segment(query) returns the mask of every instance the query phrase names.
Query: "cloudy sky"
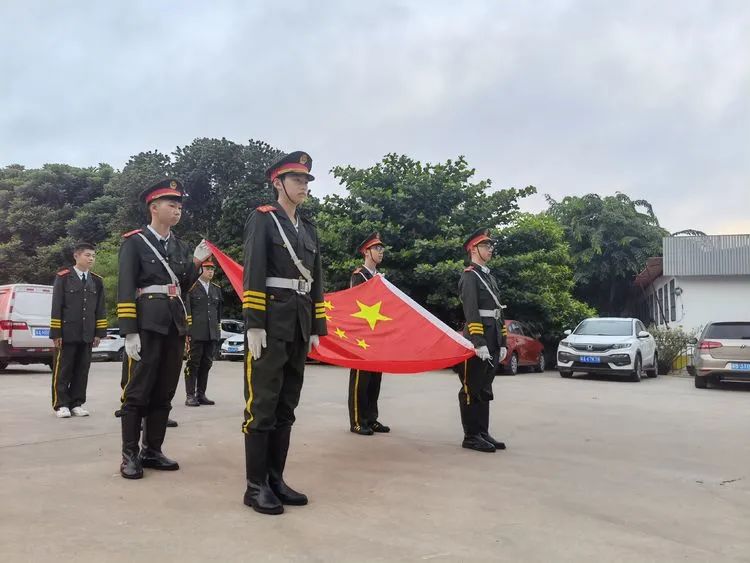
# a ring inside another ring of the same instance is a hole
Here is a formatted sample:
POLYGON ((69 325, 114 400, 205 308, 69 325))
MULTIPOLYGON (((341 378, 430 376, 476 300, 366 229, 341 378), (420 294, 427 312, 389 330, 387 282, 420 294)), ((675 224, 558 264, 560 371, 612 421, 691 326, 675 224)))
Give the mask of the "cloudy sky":
POLYGON ((491 178, 495 187, 536 185, 540 194, 525 201, 525 210, 543 210, 545 192, 558 199, 569 194, 626 192, 630 197, 650 200, 666 229, 696 228, 712 233, 750 232, 750 4, 744 0, 603 2, 599 0, 484 1, 388 0, 360 1, 78 1, 0 0, 0 166, 18 162, 32 168, 53 161, 88 167, 105 161, 120 169, 132 154, 154 148, 168 153, 198 137, 224 137, 239 142, 257 138, 285 150, 305 149, 315 158, 316 195, 341 190, 327 172, 334 164, 372 165, 389 152, 401 153, 434 163, 464 154, 480 178, 491 178))

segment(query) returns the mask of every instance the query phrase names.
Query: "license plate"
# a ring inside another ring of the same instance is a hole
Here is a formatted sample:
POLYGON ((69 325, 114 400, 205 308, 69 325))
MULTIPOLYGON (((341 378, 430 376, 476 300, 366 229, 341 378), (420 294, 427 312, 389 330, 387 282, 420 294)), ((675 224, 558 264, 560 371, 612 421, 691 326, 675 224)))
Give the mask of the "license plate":
POLYGON ((600 363, 601 360, 600 357, 594 356, 581 356, 579 360, 583 363, 592 363, 592 364, 596 363, 600 363))
POLYGON ((33 328, 32 337, 37 338, 49 338, 50 334, 50 329, 48 328, 33 328))
POLYGON ((238 351, 238 347, 234 346, 229 346, 227 349, 227 351, 231 353, 236 352, 238 351))
POLYGON ((750 363, 745 362, 741 363, 732 362, 731 364, 730 362, 730 369, 738 371, 750 371, 750 363))

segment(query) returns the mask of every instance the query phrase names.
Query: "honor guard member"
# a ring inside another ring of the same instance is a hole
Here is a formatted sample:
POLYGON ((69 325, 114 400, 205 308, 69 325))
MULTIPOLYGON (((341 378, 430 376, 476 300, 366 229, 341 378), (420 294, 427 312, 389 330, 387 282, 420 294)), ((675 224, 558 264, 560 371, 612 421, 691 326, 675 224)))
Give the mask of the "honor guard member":
POLYGON ((309 196, 308 182, 315 178, 310 174, 312 160, 308 154, 299 151, 282 156, 265 173, 278 198, 273 204, 259 207, 251 212, 245 225, 244 244, 244 276, 243 315, 246 328, 245 380, 244 385, 246 404, 242 429, 245 440, 247 486, 243 502, 262 514, 281 514, 284 505, 306 505, 308 498, 286 485, 283 478, 295 408, 299 402, 306 357, 311 348, 319 344, 319 336, 327 334, 323 294, 322 270, 318 236, 315 226, 298 212, 298 207, 309 196))
POLYGON ((220 321, 222 314, 223 301, 221 287, 211 282, 215 272, 215 263, 210 259, 203 263, 200 277, 189 290, 185 301, 188 325, 188 352, 185 370, 186 406, 214 405, 216 403, 206 397, 208 375, 213 363, 221 333, 220 321))
POLYGON ((464 245, 471 263, 462 273, 458 287, 466 324, 463 333, 475 346, 475 356, 457 366, 462 386, 458 395, 461 419, 464 431, 463 447, 484 452, 493 452, 497 449, 505 449, 505 444, 494 439, 489 433, 489 403, 493 398, 492 384, 496 367, 506 356, 506 333, 503 320, 499 289, 495 279, 486 265, 493 255, 494 242, 490 237, 489 229, 483 228, 472 234, 464 245))
MULTIPOLYGON (((380 392, 382 373, 351 369, 350 373, 348 401, 350 424, 350 431, 362 435, 372 435, 376 432, 383 433, 390 432, 390 428, 378 421, 378 400, 380 392)), ((383 259, 385 249, 377 231, 370 235, 358 246, 357 251, 364 256, 364 265, 355 269, 352 274, 350 281, 350 288, 359 285, 373 278, 377 273, 377 268, 383 259)))
POLYGON ((78 243, 74 249, 75 265, 58 272, 54 280, 50 328, 50 334, 55 346, 52 383, 52 406, 58 418, 67 418, 71 416, 89 416, 88 412, 82 406, 85 402, 92 347, 97 347, 101 338, 106 335, 107 322, 103 281, 101 277, 90 271, 95 262, 95 246, 87 243, 78 243))
POLYGON ((179 222, 182 212, 183 187, 178 180, 166 179, 144 190, 140 197, 150 215, 150 224, 125 234, 120 248, 117 310, 121 335, 125 336, 127 378, 121 395, 122 454, 121 475, 129 480, 143 477, 143 467, 164 470, 178 470, 178 463, 164 456, 162 449, 171 404, 179 379, 187 330, 187 316, 182 296, 198 278, 200 264, 211 255, 203 240, 193 252, 170 231, 179 222), (142 417, 144 434, 142 449, 138 452, 142 417))

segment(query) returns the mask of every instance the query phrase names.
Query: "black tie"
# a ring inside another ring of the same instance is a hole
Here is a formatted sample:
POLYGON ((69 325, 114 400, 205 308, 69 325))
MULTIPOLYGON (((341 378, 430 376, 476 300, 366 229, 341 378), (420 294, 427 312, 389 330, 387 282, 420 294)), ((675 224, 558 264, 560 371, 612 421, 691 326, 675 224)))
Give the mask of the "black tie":
POLYGON ((86 281, 86 277, 85 273, 82 273, 81 276, 81 280, 85 285, 86 281))
POLYGON ((168 240, 166 239, 162 239, 161 242, 163 246, 165 255, 167 254, 167 244, 168 240))

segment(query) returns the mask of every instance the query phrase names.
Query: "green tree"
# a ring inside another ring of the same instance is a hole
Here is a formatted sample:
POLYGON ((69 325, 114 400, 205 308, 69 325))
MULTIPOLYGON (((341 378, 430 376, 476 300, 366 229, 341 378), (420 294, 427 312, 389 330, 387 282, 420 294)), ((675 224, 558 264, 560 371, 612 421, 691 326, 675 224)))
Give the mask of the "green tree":
POLYGON ((619 315, 625 308, 633 277, 642 269, 648 257, 662 255, 662 238, 670 234, 660 226, 650 203, 644 200, 631 200, 626 194, 618 193, 613 196, 602 197, 596 194, 566 197, 559 202, 547 196, 549 206, 548 213, 562 225, 572 253, 576 296, 606 315, 619 315))

